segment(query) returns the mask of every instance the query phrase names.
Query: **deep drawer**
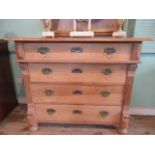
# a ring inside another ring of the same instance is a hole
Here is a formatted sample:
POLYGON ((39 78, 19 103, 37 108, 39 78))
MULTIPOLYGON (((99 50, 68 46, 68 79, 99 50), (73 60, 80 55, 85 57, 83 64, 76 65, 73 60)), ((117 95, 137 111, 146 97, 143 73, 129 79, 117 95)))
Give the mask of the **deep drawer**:
POLYGON ((78 104, 97 105, 121 105, 122 103, 122 101, 124 86, 95 86, 75 85, 62 85, 46 84, 44 83, 40 84, 36 83, 32 83, 31 86, 32 98, 34 103, 41 103, 46 104, 44 103, 59 104, 78 104))
POLYGON ((115 62, 129 61, 132 49, 132 44, 130 43, 25 43, 24 45, 25 59, 32 60, 37 60, 55 62, 98 62, 115 62))
POLYGON ((63 82, 70 83, 82 83, 101 84, 112 84, 110 85, 117 84, 124 84, 126 79, 126 72, 127 66, 125 65, 112 65, 86 64, 29 64, 30 81, 33 82, 50 82, 65 83, 63 82))
POLYGON ((35 107, 36 114, 38 122, 47 123, 58 123, 77 124, 106 124, 110 125, 117 124, 120 122, 120 119, 122 107, 120 106, 95 106, 77 105, 65 105, 67 106, 61 105, 48 105, 36 104, 35 107))

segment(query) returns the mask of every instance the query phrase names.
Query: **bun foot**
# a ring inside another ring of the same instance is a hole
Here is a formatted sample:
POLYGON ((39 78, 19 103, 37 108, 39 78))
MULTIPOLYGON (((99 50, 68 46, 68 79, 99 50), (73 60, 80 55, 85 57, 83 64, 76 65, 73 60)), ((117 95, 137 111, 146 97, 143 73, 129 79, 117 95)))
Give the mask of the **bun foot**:
POLYGON ((118 133, 124 135, 128 133, 128 132, 127 128, 118 128, 117 131, 118 133))
POLYGON ((29 130, 33 132, 37 131, 39 129, 38 126, 32 126, 28 128, 30 129, 29 130))

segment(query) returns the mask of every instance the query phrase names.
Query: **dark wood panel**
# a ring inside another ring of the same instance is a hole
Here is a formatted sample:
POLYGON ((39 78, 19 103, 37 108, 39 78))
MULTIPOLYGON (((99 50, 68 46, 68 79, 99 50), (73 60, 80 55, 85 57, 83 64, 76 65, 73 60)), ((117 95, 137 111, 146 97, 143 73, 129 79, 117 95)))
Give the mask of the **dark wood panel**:
POLYGON ((14 86, 12 74, 11 69, 9 58, 9 53, 6 41, 1 41, 0 39, 0 120, 2 120, 17 104, 16 96, 14 86))

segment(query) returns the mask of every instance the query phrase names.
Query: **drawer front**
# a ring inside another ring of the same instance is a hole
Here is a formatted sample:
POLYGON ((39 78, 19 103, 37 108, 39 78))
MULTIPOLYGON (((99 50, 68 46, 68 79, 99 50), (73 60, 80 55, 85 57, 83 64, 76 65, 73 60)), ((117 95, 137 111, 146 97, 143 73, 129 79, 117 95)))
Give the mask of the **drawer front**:
POLYGON ((123 92, 124 86, 92 86, 72 85, 64 85, 40 84, 32 83, 31 85, 31 89, 33 101, 35 103, 44 103, 71 104, 89 104, 94 105, 92 104, 101 105, 121 105, 122 101, 123 92))
POLYGON ((105 62, 122 61, 126 61, 130 60, 130 57, 132 45, 131 43, 25 43, 24 45, 25 57, 26 59, 35 60, 40 60, 45 61, 43 60, 48 60, 51 62, 101 62, 105 62))
POLYGON ((101 65, 95 64, 97 65, 81 64, 29 64, 29 68, 30 78, 31 82, 62 82, 75 83, 80 83, 103 84, 103 83, 108 84, 124 84, 126 79, 126 70, 127 66, 125 65, 101 65))
POLYGON ((61 105, 50 105, 36 104, 35 106, 36 114, 38 122, 49 123, 55 123, 82 124, 109 124, 109 125, 113 124, 117 124, 120 122, 121 110, 122 109, 121 106, 95 106, 77 105, 65 105, 67 106, 61 105))

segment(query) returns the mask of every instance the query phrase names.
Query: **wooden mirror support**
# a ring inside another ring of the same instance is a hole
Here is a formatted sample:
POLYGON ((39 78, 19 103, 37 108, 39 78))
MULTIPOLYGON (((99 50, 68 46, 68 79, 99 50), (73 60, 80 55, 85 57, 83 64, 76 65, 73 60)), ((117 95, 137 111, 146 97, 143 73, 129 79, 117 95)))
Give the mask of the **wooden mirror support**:
POLYGON ((74 31, 70 32, 70 37, 94 37, 94 33, 91 28, 91 19, 88 19, 87 22, 88 27, 87 30, 83 31, 78 31, 77 28, 77 22, 80 20, 73 19, 73 30, 74 31))
POLYGON ((44 31, 42 34, 42 36, 47 37, 69 37, 76 33, 76 35, 85 34, 91 34, 88 36, 95 36, 93 37, 102 36, 119 37, 123 37, 127 34, 122 30, 123 24, 124 26, 125 20, 123 19, 44 19, 42 20, 44 27, 44 31))
POLYGON ((124 26, 125 20, 123 19, 119 19, 115 20, 117 21, 119 27, 118 31, 112 33, 112 36, 114 37, 123 38, 121 37, 126 37, 126 32, 122 30, 123 24, 124 26))
POLYGON ((54 37, 55 35, 53 31, 52 30, 52 23, 53 23, 51 19, 42 19, 42 20, 44 27, 44 31, 42 32, 42 36, 45 37, 54 37))

